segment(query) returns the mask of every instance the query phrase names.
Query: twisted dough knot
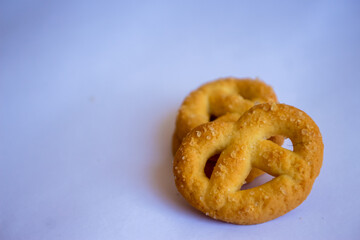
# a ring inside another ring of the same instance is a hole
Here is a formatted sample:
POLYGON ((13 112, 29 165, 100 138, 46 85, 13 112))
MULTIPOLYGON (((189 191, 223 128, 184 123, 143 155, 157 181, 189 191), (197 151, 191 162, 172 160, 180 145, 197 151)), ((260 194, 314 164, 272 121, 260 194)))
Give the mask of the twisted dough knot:
POLYGON ((322 164, 323 148, 322 137, 317 126, 309 116, 300 110, 285 104, 265 103, 254 106, 248 111, 236 122, 215 121, 196 127, 186 136, 176 154, 174 162, 174 172, 176 185, 179 191, 194 207, 212 217, 224 221, 239 224, 257 224, 276 218, 295 208, 304 201, 310 192, 315 179, 318 175, 322 164), (260 186, 246 190, 239 190, 253 166, 258 168, 276 177, 270 181, 260 186), (293 143, 293 151, 285 149, 266 139, 275 135, 287 136, 293 143), (216 154, 220 155, 210 179, 205 176, 204 167, 207 159, 216 154))
MULTIPOLYGON (((198 89, 189 94, 185 99, 180 108, 176 121, 176 126, 173 138, 172 150, 174 155, 178 149, 183 139, 191 130, 200 125, 216 119, 216 121, 237 121, 241 115, 257 103, 272 102, 277 102, 277 98, 274 91, 270 86, 259 80, 230 78, 224 78, 205 84, 198 89)), ((257 169, 253 169, 246 180, 249 182, 264 172, 257 169)), ((282 145, 284 139, 280 136, 270 136, 272 141, 282 145)), ((215 164, 216 159, 211 161, 215 164)))

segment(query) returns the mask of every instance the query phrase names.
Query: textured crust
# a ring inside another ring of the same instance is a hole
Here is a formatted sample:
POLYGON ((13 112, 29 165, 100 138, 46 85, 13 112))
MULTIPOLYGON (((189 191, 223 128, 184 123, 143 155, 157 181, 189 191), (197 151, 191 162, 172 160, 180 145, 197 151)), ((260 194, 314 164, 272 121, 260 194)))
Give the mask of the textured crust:
MULTIPOLYGON (((190 130, 202 124, 209 122, 212 117, 216 117, 216 121, 237 121, 242 114, 249 109, 256 103, 271 102, 277 102, 277 98, 274 91, 270 86, 259 80, 230 78, 223 78, 205 84, 196 90, 192 92, 186 97, 179 110, 172 142, 172 149, 174 156, 183 139, 190 130)), ((258 176, 264 173, 257 169, 253 169, 246 180, 250 182, 258 176)), ((274 140, 280 145, 282 145, 284 138, 278 135, 274 140)))
POLYGON ((321 135, 317 126, 307 114, 296 108, 284 104, 264 103, 255 106, 242 115, 238 122, 215 121, 204 124, 193 129, 184 139, 175 156, 173 168, 176 186, 179 191, 190 204, 212 218, 237 224, 256 224, 268 221, 278 217, 294 209, 304 201, 310 192, 313 184, 320 171, 323 155, 323 144, 321 135), (252 167, 259 168, 276 178, 260 186, 246 190, 239 190, 252 167), (292 139, 294 150, 292 151, 285 149, 266 139, 275 135, 285 136, 292 139), (210 179, 205 176, 204 167, 207 159, 216 154, 220 155, 210 179))

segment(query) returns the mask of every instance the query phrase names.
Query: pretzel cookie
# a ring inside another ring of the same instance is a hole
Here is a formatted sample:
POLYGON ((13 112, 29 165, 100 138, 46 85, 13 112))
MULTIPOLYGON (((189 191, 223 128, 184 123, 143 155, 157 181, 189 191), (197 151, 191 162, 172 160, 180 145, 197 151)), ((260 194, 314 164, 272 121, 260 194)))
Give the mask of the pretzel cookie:
POLYGON ((308 115, 299 109, 284 104, 264 103, 253 107, 242 115, 237 122, 216 121, 205 124, 195 128, 185 137, 175 156, 173 168, 177 189, 190 204, 212 218, 237 224, 258 224, 274 219, 294 209, 304 201, 310 192, 313 184, 320 171, 323 155, 323 144, 321 134, 318 127, 308 115), (258 168, 275 177, 272 180, 260 186, 245 190, 240 190, 252 167, 258 168), (266 139, 276 134, 290 138, 293 144, 293 151, 288 150, 266 139), (207 160, 216 154, 220 155, 210 179, 205 176, 204 167, 207 160))
MULTIPOLYGON (((185 99, 180 108, 176 121, 176 125, 172 143, 172 148, 174 156, 183 139, 189 131, 200 125, 216 119, 216 121, 235 121, 246 111, 257 103, 270 102, 277 102, 277 98, 274 91, 270 86, 259 80, 230 78, 223 78, 203 85, 198 89, 190 93, 185 99), (236 113, 229 116, 228 113, 236 113)), ((264 172, 257 169, 253 169, 246 180, 249 182, 264 172)), ((280 145, 282 145, 284 139, 280 136, 274 136, 270 139, 280 145)), ((215 164, 217 159, 215 158, 209 162, 215 164)))

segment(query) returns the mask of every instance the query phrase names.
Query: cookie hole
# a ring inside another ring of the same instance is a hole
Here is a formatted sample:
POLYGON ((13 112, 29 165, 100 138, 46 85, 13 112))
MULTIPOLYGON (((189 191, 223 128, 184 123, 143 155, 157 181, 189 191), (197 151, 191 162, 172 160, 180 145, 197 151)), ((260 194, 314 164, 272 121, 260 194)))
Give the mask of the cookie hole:
POLYGON ((209 120, 210 122, 216 120, 218 117, 212 114, 210 114, 209 120))
POLYGON ((264 173, 264 174, 256 178, 251 182, 243 185, 242 186, 240 190, 245 190, 257 187, 262 185, 272 180, 274 177, 266 173, 264 173))
POLYGON ((282 146, 282 147, 291 151, 293 151, 293 145, 292 141, 288 138, 287 137, 284 141, 283 145, 282 146))
POLYGON ((207 160, 207 161, 205 165, 204 172, 208 179, 209 177, 209 180, 211 176, 217 161, 220 155, 221 154, 216 154, 212 156, 207 160))

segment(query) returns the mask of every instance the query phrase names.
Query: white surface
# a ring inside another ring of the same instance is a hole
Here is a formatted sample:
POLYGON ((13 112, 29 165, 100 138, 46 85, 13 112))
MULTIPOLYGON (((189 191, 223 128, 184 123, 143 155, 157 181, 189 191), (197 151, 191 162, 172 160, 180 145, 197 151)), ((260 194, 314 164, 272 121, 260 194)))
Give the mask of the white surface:
POLYGON ((358 239, 360 233, 359 180, 360 167, 358 142, 360 109, 360 28, 359 1, 300 1, 296 4, 285 1, 231 1, 226 3, 185 1, 174 2, 130 3, 119 1, 97 3, 86 1, 59 1, 52 3, 40 1, 1 2, 0 10, 0 239, 35 239, 278 239, 358 239), (172 178, 170 144, 176 112, 185 95, 206 81, 229 75, 241 77, 259 77, 274 87, 281 102, 293 105, 307 112, 318 124, 323 135, 325 150, 323 167, 310 195, 302 205, 284 216, 264 224, 252 226, 238 226, 211 220, 191 208, 176 191, 172 178))

